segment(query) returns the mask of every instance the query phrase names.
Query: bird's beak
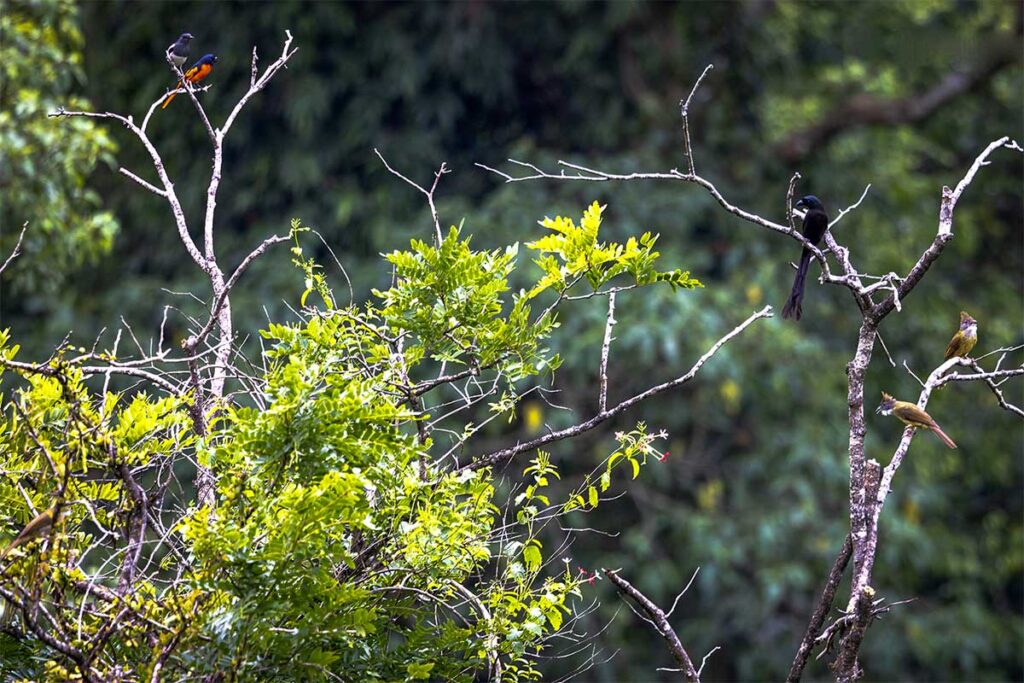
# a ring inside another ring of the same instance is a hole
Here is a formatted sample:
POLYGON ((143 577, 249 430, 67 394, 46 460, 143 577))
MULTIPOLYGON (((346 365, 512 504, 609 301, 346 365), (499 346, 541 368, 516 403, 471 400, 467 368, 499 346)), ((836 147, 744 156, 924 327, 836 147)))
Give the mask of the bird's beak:
POLYGON ((794 204, 794 208, 801 209, 806 208, 806 206, 803 200, 799 200, 794 204))
POLYGON ((876 409, 876 414, 881 414, 882 410, 882 406, 880 403, 879 405, 876 409))

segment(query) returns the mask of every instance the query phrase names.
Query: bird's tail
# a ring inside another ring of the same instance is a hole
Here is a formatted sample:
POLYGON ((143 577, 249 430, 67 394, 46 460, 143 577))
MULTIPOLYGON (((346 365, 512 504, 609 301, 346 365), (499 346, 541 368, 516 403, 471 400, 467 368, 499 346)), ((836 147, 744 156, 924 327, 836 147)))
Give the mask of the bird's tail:
POLYGON ((802 313, 802 302, 804 291, 806 277, 812 256, 811 252, 805 248, 802 253, 791 293, 783 309, 782 316, 785 319, 791 318, 795 320, 800 320, 802 313))
MULTIPOLYGON (((167 107, 173 99, 177 96, 178 92, 171 92, 167 97, 160 108, 163 109, 167 107)), ((175 86, 175 90, 182 87, 182 83, 180 82, 175 86)))
POLYGON ((956 443, 946 434, 942 430, 936 423, 930 428, 943 442, 947 446, 952 449, 956 449, 957 447, 956 443))

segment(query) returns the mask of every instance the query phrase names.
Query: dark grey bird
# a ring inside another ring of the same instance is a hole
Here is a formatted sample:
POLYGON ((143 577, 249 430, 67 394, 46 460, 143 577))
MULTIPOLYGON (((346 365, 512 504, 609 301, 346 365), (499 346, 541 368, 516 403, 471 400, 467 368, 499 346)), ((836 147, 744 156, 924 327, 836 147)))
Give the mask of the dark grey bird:
POLYGON ((166 53, 167 59, 180 69, 188 58, 190 47, 190 43, 193 38, 192 34, 185 32, 176 41, 167 48, 166 53))

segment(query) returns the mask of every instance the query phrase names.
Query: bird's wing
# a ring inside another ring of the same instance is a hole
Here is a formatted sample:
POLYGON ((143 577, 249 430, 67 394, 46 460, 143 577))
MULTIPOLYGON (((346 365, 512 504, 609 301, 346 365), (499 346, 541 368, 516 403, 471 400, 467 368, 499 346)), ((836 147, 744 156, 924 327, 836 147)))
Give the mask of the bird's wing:
POLYGON ((957 345, 959 332, 953 336, 946 349, 944 359, 947 360, 953 357, 957 350, 958 344, 957 345))
POLYGON ((901 418, 912 424, 922 426, 930 429, 937 426, 933 418, 915 405, 910 403, 902 402, 902 404, 894 408, 894 412, 901 418))
POLYGON ((25 527, 15 538, 0 555, 0 560, 4 557, 12 550, 20 545, 41 535, 49 528, 52 517, 53 507, 36 516, 25 527))

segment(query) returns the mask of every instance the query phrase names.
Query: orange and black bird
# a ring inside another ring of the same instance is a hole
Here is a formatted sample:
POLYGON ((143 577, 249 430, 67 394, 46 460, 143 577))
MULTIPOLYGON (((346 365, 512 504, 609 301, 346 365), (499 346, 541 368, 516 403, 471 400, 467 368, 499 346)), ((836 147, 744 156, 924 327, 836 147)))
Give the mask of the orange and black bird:
MULTIPOLYGON (((808 195, 802 198, 795 204, 795 208, 803 208, 807 210, 803 220, 802 235, 810 242, 816 246, 822 239, 828 227, 829 220, 822 202, 816 196, 808 195)), ((805 246, 802 252, 793 286, 789 297, 783 308, 782 317, 800 320, 802 313, 802 303, 806 277, 813 253, 805 246)))
POLYGON ((192 34, 185 32, 178 39, 167 48, 166 53, 167 59, 180 69, 187 59, 190 51, 190 43, 193 38, 192 34))
POLYGON ((909 426, 918 429, 926 429, 935 433, 950 449, 956 449, 957 445, 939 426, 933 418, 926 412, 913 403, 895 400, 892 396, 882 392, 882 400, 875 412, 886 416, 895 415, 900 421, 909 426))
MULTIPOLYGON (((184 73, 184 80, 191 84, 196 84, 202 81, 212 72, 213 64, 217 62, 217 57, 212 54, 206 54, 184 73)), ((166 108, 178 93, 172 91, 167 97, 161 108, 166 108)), ((183 82, 179 81, 174 89, 177 90, 183 87, 183 82)))

